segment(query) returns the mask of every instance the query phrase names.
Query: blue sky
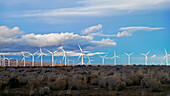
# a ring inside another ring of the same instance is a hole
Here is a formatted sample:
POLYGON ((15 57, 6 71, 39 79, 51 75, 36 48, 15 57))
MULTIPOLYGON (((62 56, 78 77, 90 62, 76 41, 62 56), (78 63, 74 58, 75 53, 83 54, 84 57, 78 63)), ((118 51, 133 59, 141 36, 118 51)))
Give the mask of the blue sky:
MULTIPOLYGON (((69 51, 79 50, 77 44, 80 44, 84 50, 92 51, 93 53, 98 52, 106 52, 108 56, 113 56, 114 50, 121 58, 116 61, 119 63, 127 63, 127 56, 123 52, 129 53, 134 52, 134 55, 132 55, 132 63, 144 63, 144 56, 140 55, 140 53, 146 53, 150 50, 152 52, 148 55, 149 59, 148 63, 159 63, 162 57, 165 55, 164 50, 165 48, 170 54, 169 40, 170 30, 169 26, 170 22, 170 8, 169 6, 170 0, 128 0, 78 0, 53 0, 49 1, 35 0, 0 0, 0 48, 0 52, 23 51, 29 51, 33 52, 39 48, 39 47, 43 47, 44 50, 48 49, 52 50, 56 50, 57 47, 62 46, 69 51), (150 57, 154 55, 157 57, 150 57)), ((97 55, 94 55, 94 63, 102 63, 97 60, 101 58, 97 55)), ((114 62, 108 59, 107 63, 114 62)))

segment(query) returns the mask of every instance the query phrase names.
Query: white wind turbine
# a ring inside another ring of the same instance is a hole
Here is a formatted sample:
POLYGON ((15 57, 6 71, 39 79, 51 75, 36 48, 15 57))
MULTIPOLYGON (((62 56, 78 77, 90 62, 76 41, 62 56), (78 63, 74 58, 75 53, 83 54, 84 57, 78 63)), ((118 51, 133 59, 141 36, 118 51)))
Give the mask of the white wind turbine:
POLYGON ((66 57, 67 54, 63 48, 62 46, 60 47, 59 47, 63 52, 63 57, 62 62, 65 58, 65 67, 67 64, 67 55, 66 57))
POLYGON ((70 59, 67 60, 69 65, 70 61, 72 61, 74 66, 74 60, 68 60, 70 59))
POLYGON ((91 65, 91 61, 95 61, 93 60, 91 60, 89 56, 87 57, 89 61, 88 62, 88 63, 86 64, 91 65))
POLYGON ((121 58, 118 56, 116 56, 115 50, 114 52, 114 56, 113 55, 112 60, 114 58, 114 65, 116 65, 116 58, 121 58))
POLYGON ((100 56, 102 59, 102 63, 104 66, 104 63, 105 57, 108 55, 103 55, 105 56, 100 56))
POLYGON ((78 43, 79 50, 80 48, 81 53, 78 58, 78 60, 81 56, 82 57, 81 64, 84 65, 84 56, 85 54, 84 53, 88 51, 83 51, 80 45, 78 43))
POLYGON ((5 59, 7 59, 3 53, 2 65, 6 66, 4 65, 6 65, 5 62, 6 64, 5 59))
POLYGON ((11 62, 9 61, 13 58, 7 58, 8 62, 8 66, 11 66, 11 62))
POLYGON ((26 57, 24 53, 25 52, 21 52, 23 56, 23 59, 20 61, 24 61, 24 68, 25 66, 25 57, 26 57))
POLYGON ((16 66, 18 66, 18 59, 16 59, 16 66))
POLYGON ((47 51, 51 54, 52 58, 52 66, 54 66, 54 57, 55 53, 59 50, 52 52, 48 50, 47 51))
POLYGON ((60 61, 60 67, 61 65, 61 59, 60 61))
POLYGON ((169 54, 167 52, 165 48, 165 55, 163 59, 166 58, 166 65, 168 65, 168 58, 169 54))
POLYGON ((1 60, 2 62, 1 54, 0 56, 0 65, 2 65, 1 60))
POLYGON ((43 53, 41 48, 41 46, 39 51, 40 51, 38 58, 37 56, 37 60, 41 55, 41 66, 43 66, 43 55, 47 55, 44 53, 43 53))
POLYGON ((34 58, 38 51, 34 53, 27 52, 32 56, 32 66, 34 66, 34 63, 35 59, 34 58))
POLYGON ((125 53, 128 57, 128 65, 130 65, 130 56, 135 52, 129 54, 125 53))
POLYGON ((148 56, 147 58, 147 56, 150 52, 149 50, 149 52, 145 54, 142 53, 140 54, 145 56, 145 65, 147 65, 148 56))

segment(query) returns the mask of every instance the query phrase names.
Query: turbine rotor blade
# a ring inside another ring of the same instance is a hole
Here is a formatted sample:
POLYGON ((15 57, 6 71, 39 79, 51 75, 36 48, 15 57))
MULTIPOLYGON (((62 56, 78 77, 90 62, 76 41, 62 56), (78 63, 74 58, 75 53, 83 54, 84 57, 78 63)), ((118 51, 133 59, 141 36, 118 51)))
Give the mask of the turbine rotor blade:
POLYGON ((135 52, 133 52, 129 55, 131 55, 135 52))
POLYGON ((141 55, 146 55, 142 53, 141 53, 141 55))
POLYGON ((65 56, 63 56, 62 61, 64 60, 65 56))
POLYGON ((36 58, 38 59, 41 55, 41 54, 36 58))
POLYGON ((42 50, 40 46, 40 53, 42 53, 42 50))
POLYGON ((55 53, 59 51, 59 50, 55 51, 52 53, 55 53))
POLYGON ((37 54, 38 52, 37 50, 33 55, 37 54))
POLYGON ((163 58, 164 60, 166 58, 166 54, 163 58))
POLYGON ((146 54, 147 56, 150 52, 150 51, 146 54))
POLYGON ((82 55, 81 53, 78 58, 79 60, 82 55))
POLYGON ((47 50, 50 54, 53 54, 51 51, 47 50))
POLYGON ((79 44, 78 44, 80 51, 82 51, 83 53, 83 51, 79 44))
POLYGON ((167 52, 165 48, 164 51, 165 49, 165 54, 167 54, 167 52))
POLYGON ((128 55, 130 54, 128 54, 124 52, 124 54, 128 55))
POLYGON ((23 57, 21 61, 25 60, 24 59, 24 57, 23 57))
POLYGON ((102 59, 104 57, 100 55, 99 55, 102 59))

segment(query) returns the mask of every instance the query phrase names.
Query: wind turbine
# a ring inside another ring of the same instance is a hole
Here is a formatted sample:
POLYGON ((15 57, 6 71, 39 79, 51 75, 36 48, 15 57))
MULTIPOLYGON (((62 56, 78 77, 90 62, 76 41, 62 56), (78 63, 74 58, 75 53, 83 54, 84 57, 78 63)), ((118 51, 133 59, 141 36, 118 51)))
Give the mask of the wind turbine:
POLYGON ((51 54, 52 58, 52 66, 54 66, 54 57, 55 53, 59 50, 52 52, 48 50, 47 51, 51 54))
POLYGON ((149 52, 145 54, 142 53, 140 54, 145 56, 145 65, 147 65, 147 61, 148 57, 147 56, 150 52, 149 50, 149 52))
POLYGON ((114 52, 114 56, 113 55, 112 60, 114 58, 114 65, 116 65, 116 58, 121 58, 118 56, 116 56, 115 50, 114 52))
POLYGON ((57 64, 57 60, 58 59, 54 60, 54 63, 57 64))
POLYGON ((18 59, 16 59, 16 66, 18 66, 18 59))
POLYGON ((88 62, 87 64, 91 65, 91 61, 95 61, 93 60, 91 60, 89 56, 87 57, 89 61, 88 62))
POLYGON ((64 47, 59 47, 63 52, 63 57, 62 62, 64 58, 65 60, 65 67, 67 63, 66 59, 67 60, 66 54, 67 54, 63 48, 64 47))
POLYGON ((23 59, 20 61, 24 61, 24 68, 25 66, 25 57, 26 57, 24 53, 25 52, 21 52, 23 56, 23 59))
POLYGON ((166 58, 166 65, 168 65, 168 55, 169 55, 166 50, 165 48, 165 54, 166 54, 163 59, 166 58))
POLYGON ((2 62, 1 54, 0 56, 0 65, 2 65, 1 60, 2 62))
POLYGON ((61 59, 60 61, 60 67, 61 65, 61 59))
POLYGON ((43 53, 41 48, 41 46, 39 51, 40 51, 38 58, 37 56, 37 60, 41 55, 41 66, 43 66, 43 55, 47 55, 44 53, 43 53))
POLYGON ((8 66, 11 66, 10 60, 13 58, 7 58, 8 62, 8 66))
POLYGON ((80 48, 81 53, 78 58, 78 60, 81 56, 82 57, 81 64, 84 65, 84 61, 83 63, 84 59, 84 55, 86 55, 84 53, 88 51, 83 51, 80 45, 78 43, 79 50, 80 48))
POLYGON ((38 51, 34 53, 27 52, 32 56, 32 66, 34 66, 34 57, 37 53, 38 51))
POLYGON ((129 54, 125 53, 128 57, 128 65, 130 65, 130 56, 135 52, 129 54))
POLYGON ((72 61, 74 66, 74 60, 69 60, 68 58, 67 62, 68 60, 68 65, 70 61, 72 61))
POLYGON ((5 67, 6 63, 5 65, 6 62, 5 61, 6 58, 4 54, 3 55, 2 63, 5 67))
POLYGON ((102 63, 104 66, 104 63, 105 57, 108 55, 103 55, 105 56, 100 56, 102 59, 102 63))

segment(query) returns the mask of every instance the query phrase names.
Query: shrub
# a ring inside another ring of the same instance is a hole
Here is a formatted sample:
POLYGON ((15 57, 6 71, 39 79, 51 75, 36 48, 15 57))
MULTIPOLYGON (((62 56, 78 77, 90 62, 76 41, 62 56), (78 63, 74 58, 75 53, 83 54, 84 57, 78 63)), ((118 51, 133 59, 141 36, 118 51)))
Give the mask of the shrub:
POLYGON ((160 81, 158 81, 152 78, 148 78, 146 77, 142 79, 141 82, 142 87, 147 88, 148 88, 152 91, 155 92, 159 92, 163 89, 161 89, 161 85, 160 81))
POLYGON ((39 90, 39 94, 42 95, 46 95, 50 93, 50 91, 49 87, 45 86, 46 87, 40 87, 39 90))
POLYGON ((12 79, 9 79, 8 83, 7 83, 10 88, 18 88, 20 84, 18 79, 14 78, 10 78, 12 79))
POLYGON ((0 81, 0 89, 3 90, 4 90, 7 85, 7 82, 3 81, 0 81))
POLYGON ((51 83, 49 83, 49 87, 54 90, 64 90, 68 89, 68 82, 69 78, 65 77, 64 78, 58 79, 51 83))

